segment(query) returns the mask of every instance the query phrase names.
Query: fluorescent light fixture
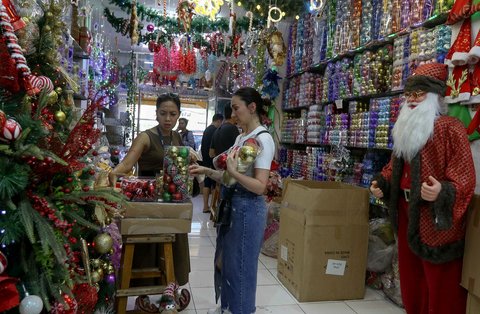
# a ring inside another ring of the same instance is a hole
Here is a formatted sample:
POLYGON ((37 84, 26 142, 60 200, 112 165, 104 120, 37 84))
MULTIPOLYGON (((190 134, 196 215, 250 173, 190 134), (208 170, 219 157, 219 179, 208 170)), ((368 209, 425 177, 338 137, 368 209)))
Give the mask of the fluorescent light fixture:
POLYGON ((144 64, 149 64, 153 65, 153 61, 144 61, 144 64))

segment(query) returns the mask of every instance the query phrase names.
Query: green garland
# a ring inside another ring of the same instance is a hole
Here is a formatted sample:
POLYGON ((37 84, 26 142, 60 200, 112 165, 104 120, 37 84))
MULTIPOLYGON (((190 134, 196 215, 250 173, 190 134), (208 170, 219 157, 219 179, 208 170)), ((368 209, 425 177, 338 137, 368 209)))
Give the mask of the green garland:
MULTIPOLYGON (((104 15, 115 30, 125 36, 129 37, 130 20, 125 18, 119 18, 115 17, 111 11, 107 7, 104 11, 104 15)), ((179 35, 181 32, 175 24, 176 29, 173 27, 165 32, 162 31, 162 33, 158 38, 158 43, 165 44, 170 43, 174 35, 179 35)), ((204 39, 203 32, 199 33, 192 33, 192 41, 193 45, 197 48, 210 48, 210 43, 204 39)), ((151 41, 156 41, 159 30, 143 35, 139 34, 138 44, 142 43, 147 44, 151 41)), ((225 43, 221 42, 218 45, 218 52, 223 54, 224 49, 223 44, 225 43)), ((227 42, 228 47, 227 48, 226 55, 231 55, 231 46, 227 42)), ((228 25, 226 25, 221 29, 227 31, 228 29, 228 25)))
MULTIPOLYGON (((137 3, 137 15, 140 20, 146 21, 165 28, 168 34, 183 34, 184 32, 179 27, 177 19, 169 17, 165 18, 161 12, 155 9, 147 8, 143 5, 137 3)), ((194 16, 192 20, 190 33, 208 33, 218 31, 228 32, 229 28, 229 18, 218 18, 214 21, 211 21, 208 17, 202 16, 194 16)), ((131 8, 131 0, 110 0, 110 3, 115 5, 128 14, 130 14, 131 8)), ((249 25, 249 18, 245 17, 241 17, 236 19, 236 27, 237 31, 247 32, 249 25)), ((265 24, 266 18, 262 19, 254 18, 252 28, 258 28, 265 24)))
MULTIPOLYGON (((306 11, 306 5, 307 1, 291 0, 282 0, 277 3, 273 3, 269 6, 275 6, 279 8, 283 12, 285 12, 285 16, 290 17, 300 14, 306 11)), ((256 14, 262 14, 267 20, 269 7, 265 1, 257 0, 241 0, 242 6, 246 11, 250 11, 256 14), (260 9, 257 9, 257 5, 260 5, 260 9)))

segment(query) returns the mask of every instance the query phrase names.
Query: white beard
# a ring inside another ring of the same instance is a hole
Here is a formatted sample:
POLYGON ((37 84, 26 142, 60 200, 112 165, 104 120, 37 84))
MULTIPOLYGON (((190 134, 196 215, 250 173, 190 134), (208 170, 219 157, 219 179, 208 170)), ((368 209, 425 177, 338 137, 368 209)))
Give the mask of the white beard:
POLYGON ((393 143, 393 152, 397 158, 402 158, 410 163, 417 153, 424 147, 427 142, 433 135, 435 119, 440 115, 440 99, 438 94, 428 93, 426 99, 419 103, 408 103, 407 101, 403 104, 397 120, 392 131, 393 143), (410 105, 417 105, 412 109, 410 105))

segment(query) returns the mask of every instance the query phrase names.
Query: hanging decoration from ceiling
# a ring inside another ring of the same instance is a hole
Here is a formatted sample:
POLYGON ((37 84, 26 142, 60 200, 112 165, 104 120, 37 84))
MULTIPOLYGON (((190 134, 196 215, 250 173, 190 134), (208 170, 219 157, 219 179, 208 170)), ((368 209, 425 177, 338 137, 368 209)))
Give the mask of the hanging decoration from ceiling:
MULTIPOLYGON (((275 1, 275 6, 279 8, 285 15, 291 17, 306 11, 307 7, 305 1, 291 0, 284 0, 280 1, 275 1)), ((258 15, 263 16, 268 16, 268 12, 270 8, 265 1, 259 0, 241 0, 242 6, 246 11, 250 11, 258 13, 258 15)))
POLYGON ((195 12, 200 15, 209 17, 210 20, 213 21, 215 20, 216 16, 219 12, 224 2, 223 0, 193 0, 193 2, 195 6, 195 12))
POLYGON ((132 0, 132 6, 130 22, 131 28, 130 26, 130 31, 131 45, 134 45, 138 43, 138 38, 139 40, 138 33, 138 20, 137 11, 136 0, 132 0))
MULTIPOLYGON (((167 33, 180 34, 181 30, 178 28, 178 24, 176 18, 167 17, 162 14, 165 14, 155 9, 147 8, 143 5, 137 3, 137 13, 139 20, 146 21, 165 28, 167 33)), ((229 28, 229 19, 225 18, 218 18, 213 21, 205 16, 197 16, 192 18, 191 31, 193 33, 207 33, 217 31, 222 31, 227 32, 229 28)), ((131 0, 110 0, 110 3, 115 5, 128 14, 131 14, 131 0)), ((236 29, 245 32, 248 30, 249 22, 249 17, 243 17, 236 20, 236 29)), ((257 28, 265 23, 264 19, 255 18, 253 21, 253 27, 257 28)), ((108 8, 106 8, 103 13, 106 17, 111 16, 116 18, 108 8)))
POLYGON ((188 0, 179 0, 177 11, 178 20, 179 28, 182 27, 184 32, 188 33, 190 31, 192 20, 192 18, 194 14, 194 4, 188 0))

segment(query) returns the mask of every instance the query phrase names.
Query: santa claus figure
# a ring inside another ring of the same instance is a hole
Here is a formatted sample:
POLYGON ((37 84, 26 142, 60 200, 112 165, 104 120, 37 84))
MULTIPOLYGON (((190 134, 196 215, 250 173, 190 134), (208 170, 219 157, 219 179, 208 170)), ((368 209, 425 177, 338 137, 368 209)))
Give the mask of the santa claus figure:
POLYGON ((419 66, 407 81, 404 91, 406 100, 402 107, 393 131, 394 144, 392 157, 389 163, 372 183, 370 190, 375 197, 384 199, 389 205, 389 213, 398 236, 400 282, 403 301, 407 314, 464 314, 466 309, 466 290, 460 287, 467 208, 475 188, 475 174, 471 151, 464 126, 458 119, 442 115, 447 111, 443 98, 446 87, 447 67, 443 64, 432 63, 419 66))

